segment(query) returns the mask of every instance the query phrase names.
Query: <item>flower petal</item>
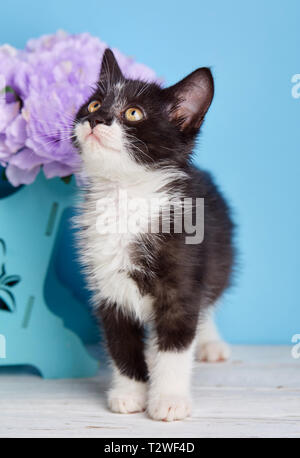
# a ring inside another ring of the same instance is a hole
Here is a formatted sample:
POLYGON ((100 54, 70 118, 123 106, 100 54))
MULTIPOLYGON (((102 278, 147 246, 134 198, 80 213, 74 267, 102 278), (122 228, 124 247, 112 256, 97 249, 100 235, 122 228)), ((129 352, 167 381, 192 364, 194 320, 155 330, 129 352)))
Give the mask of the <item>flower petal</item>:
POLYGON ((29 170, 23 170, 19 168, 14 165, 9 164, 6 169, 6 175, 11 184, 16 187, 21 185, 24 184, 31 184, 35 179, 39 172, 40 168, 40 166, 35 167, 29 170))

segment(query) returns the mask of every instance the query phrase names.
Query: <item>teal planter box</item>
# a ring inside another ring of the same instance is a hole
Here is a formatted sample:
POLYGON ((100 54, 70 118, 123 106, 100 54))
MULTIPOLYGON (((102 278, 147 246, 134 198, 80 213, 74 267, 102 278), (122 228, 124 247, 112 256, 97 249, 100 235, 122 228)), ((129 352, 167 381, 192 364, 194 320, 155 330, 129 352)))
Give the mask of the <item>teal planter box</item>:
POLYGON ((2 182, 0 186, 0 366, 25 365, 34 366, 44 378, 86 377, 95 375, 98 370, 98 363, 88 352, 81 338, 79 323, 86 323, 86 328, 96 329, 89 310, 60 279, 55 268, 56 258, 55 254, 59 249, 61 222, 72 206, 76 195, 76 187, 74 183, 67 185, 58 179, 46 180, 41 173, 32 185, 22 187, 12 193, 9 185, 2 182), (72 319, 76 314, 76 320, 72 319))

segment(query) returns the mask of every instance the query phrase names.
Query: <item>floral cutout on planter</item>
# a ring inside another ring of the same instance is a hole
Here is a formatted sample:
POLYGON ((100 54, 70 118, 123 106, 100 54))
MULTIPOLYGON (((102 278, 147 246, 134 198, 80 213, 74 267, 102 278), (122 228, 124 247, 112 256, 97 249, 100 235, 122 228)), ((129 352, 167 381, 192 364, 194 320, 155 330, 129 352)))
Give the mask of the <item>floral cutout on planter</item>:
MULTIPOLYGON (((14 295, 11 290, 15 286, 21 281, 21 277, 18 275, 7 275, 6 271, 5 264, 0 257, 0 311, 14 312, 16 309, 16 303, 14 295)), ((0 239, 0 247, 1 255, 3 258, 6 254, 6 245, 3 239, 0 239)))

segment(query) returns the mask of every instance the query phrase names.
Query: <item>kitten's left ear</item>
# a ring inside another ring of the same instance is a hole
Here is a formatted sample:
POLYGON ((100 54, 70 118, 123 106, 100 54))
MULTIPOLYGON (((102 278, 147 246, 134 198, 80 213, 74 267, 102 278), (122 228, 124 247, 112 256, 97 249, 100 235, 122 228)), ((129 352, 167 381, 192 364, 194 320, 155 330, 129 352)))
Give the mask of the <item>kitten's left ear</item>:
POLYGON ((100 73, 99 80, 104 82, 106 81, 115 82, 124 79, 122 72, 114 55, 110 48, 107 48, 104 53, 102 60, 101 68, 100 73))
POLYGON ((199 129, 209 108, 213 98, 214 92, 214 84, 211 72, 208 68, 200 68, 195 71, 176 84, 164 90, 167 97, 170 120, 176 123, 183 132, 194 132, 199 129))

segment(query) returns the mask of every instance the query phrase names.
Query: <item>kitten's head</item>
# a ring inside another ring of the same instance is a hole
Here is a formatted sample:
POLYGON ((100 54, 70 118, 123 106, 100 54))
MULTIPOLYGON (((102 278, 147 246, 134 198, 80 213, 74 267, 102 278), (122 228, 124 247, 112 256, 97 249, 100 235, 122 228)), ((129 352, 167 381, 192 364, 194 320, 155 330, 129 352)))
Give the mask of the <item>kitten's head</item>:
POLYGON ((176 84, 168 88, 161 88, 157 84, 128 79, 124 77, 111 50, 107 49, 104 54, 97 88, 91 97, 81 108, 77 114, 74 126, 74 142, 82 156, 86 173, 90 176, 99 177, 116 178, 138 174, 141 166, 145 168, 158 168, 163 165, 182 168, 188 161, 198 132, 213 98, 214 89, 213 80, 210 70, 206 68, 198 69, 176 84))

